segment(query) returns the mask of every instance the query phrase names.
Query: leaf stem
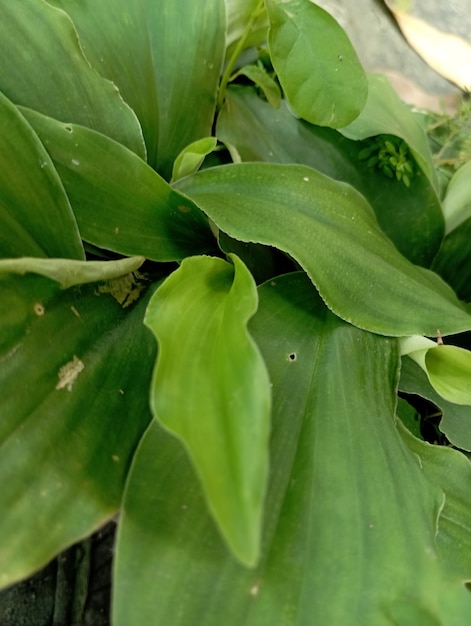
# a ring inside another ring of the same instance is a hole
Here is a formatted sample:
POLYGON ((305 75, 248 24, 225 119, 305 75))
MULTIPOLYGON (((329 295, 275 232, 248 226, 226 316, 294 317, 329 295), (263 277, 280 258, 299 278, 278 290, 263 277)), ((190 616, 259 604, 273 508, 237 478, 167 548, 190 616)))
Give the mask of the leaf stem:
POLYGON ((227 64, 220 83, 217 101, 217 109, 220 109, 224 101, 226 93, 227 85, 229 82, 236 62, 244 48, 247 39, 256 21, 259 17, 264 9, 264 0, 260 0, 259 4, 250 17, 244 32, 237 44, 227 64))

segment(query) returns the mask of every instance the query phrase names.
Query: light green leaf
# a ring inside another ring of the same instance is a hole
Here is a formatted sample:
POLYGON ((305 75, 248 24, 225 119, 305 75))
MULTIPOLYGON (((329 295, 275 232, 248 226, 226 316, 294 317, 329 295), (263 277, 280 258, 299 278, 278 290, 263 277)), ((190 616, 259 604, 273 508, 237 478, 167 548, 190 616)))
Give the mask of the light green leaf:
POLYGON ((435 544, 436 521, 443 502, 443 492, 426 478, 414 453, 409 450, 397 432, 393 416, 398 359, 396 342, 366 333, 344 324, 330 314, 319 298, 312 298, 310 283, 302 273, 277 278, 260 287, 260 307, 250 326, 268 365, 273 386, 273 422, 270 485, 267 500, 262 558, 256 570, 244 569, 229 556, 212 525, 191 468, 180 447, 155 424, 151 425, 138 448, 127 484, 117 538, 113 619, 115 626, 133 624, 187 626, 203 623, 207 626, 251 626, 337 624, 344 626, 391 626, 393 615, 403 614, 402 624, 415 624, 411 618, 418 615, 447 626, 466 623, 470 610, 471 599, 454 574, 441 572, 435 544))
POLYGON ((392 87, 387 78, 381 75, 369 75, 369 89, 366 104, 361 113, 354 121, 344 128, 338 130, 350 139, 361 140, 381 134, 391 134, 403 139, 407 143, 419 165, 431 182, 435 190, 439 189, 438 179, 425 131, 419 120, 406 104, 402 102, 392 87))
POLYGON ((201 165, 205 157, 211 153, 216 148, 217 140, 215 137, 208 137, 197 140, 183 149, 177 157, 173 166, 172 180, 171 182, 191 174, 197 171, 201 165))
POLYGON ((147 148, 149 164, 160 172, 164 178, 170 179, 175 158, 191 142, 210 135, 215 110, 216 94, 224 57, 225 41, 225 5, 223 0, 200 0, 196 3, 183 0, 110 0, 71 2, 67 0, 52 0, 52 4, 59 6, 69 13, 76 26, 87 57, 98 71, 117 85, 124 98, 137 114, 141 124, 147 148))
POLYGON ((281 93, 277 83, 273 80, 262 66, 251 64, 253 65, 247 65, 240 69, 233 77, 235 79, 236 77, 241 75, 246 77, 253 82, 256 86, 262 90, 265 97, 271 106, 275 108, 279 107, 281 103, 281 93))
POLYGON ((58 283, 42 276, 30 274, 22 276, 1 272, 0 277, 0 403, 1 407, 0 434, 0 536, 0 587, 8 585, 31 574, 51 560, 57 553, 96 530, 119 509, 123 486, 134 449, 151 417, 148 405, 148 392, 152 363, 155 358, 155 345, 149 332, 141 323, 149 295, 145 294, 146 284, 129 277, 132 287, 126 300, 122 300, 123 291, 114 280, 61 290, 58 283))
POLYGON ((159 355, 152 382, 151 403, 154 414, 165 427, 181 439, 198 473, 211 511, 225 539, 236 557, 245 564, 254 565, 259 557, 262 512, 268 471, 268 447, 270 400, 270 387, 264 363, 247 330, 247 322, 257 309, 257 294, 253 278, 240 260, 232 255, 234 266, 217 258, 197 257, 186 259, 158 290, 150 303, 145 320, 159 341, 159 355))
POLYGON ((445 434, 448 440, 457 447, 467 451, 471 451, 471 407, 467 405, 458 405, 447 401, 437 393, 430 383, 425 372, 420 368, 418 364, 408 357, 402 358, 401 374, 399 388, 402 392, 418 395, 428 400, 436 405, 442 412, 442 417, 439 426, 440 431, 445 434))
POLYGON ((460 332, 471 328, 471 319, 449 287, 430 271, 414 266, 398 253, 395 247, 379 228, 372 210, 364 198, 350 186, 333 180, 308 167, 259 163, 222 166, 200 172, 179 182, 176 186, 188 195, 215 223, 222 231, 239 240, 274 246, 295 258, 306 271, 327 304, 337 315, 361 328, 386 335, 401 336, 413 334, 434 335, 439 327, 444 334, 460 332))
POLYGON ((217 135, 220 140, 236 149, 243 161, 262 161, 278 163, 295 163, 307 165, 335 179, 349 183, 369 201, 382 228, 403 255, 414 263, 428 267, 437 253, 443 238, 444 224, 440 201, 426 176, 413 176, 409 189, 401 182, 388 178, 358 157, 364 144, 347 139, 337 131, 313 125, 294 117, 284 100, 277 111, 257 96, 253 89, 235 86, 228 89, 226 103, 218 118, 217 135))
POLYGON ((347 125, 359 115, 366 101, 368 87, 366 75, 346 34, 332 16, 309 0, 266 0, 270 25, 268 41, 271 59, 281 84, 289 101, 299 115, 308 121, 318 125, 336 128, 347 125))
POLYGON ((35 273, 49 278, 59 283, 64 290, 75 285, 99 281, 112 280, 135 271, 141 266, 145 259, 144 257, 138 257, 126 258, 113 261, 82 261, 63 259, 41 259, 24 257, 19 259, 8 259, 0 260, 0 274, 7 273, 20 274, 35 273))
MULTIPOLYGON (((145 159, 145 148, 139 123, 134 113, 122 99, 115 85, 99 76, 85 57, 73 23, 64 12, 55 8, 43 0, 23 0, 19 2, 0 0, 0 90, 16 104, 28 107, 65 122, 74 122, 99 131, 123 144, 140 156, 145 159)), ((113 13, 108 14, 105 20, 97 19, 96 10, 102 3, 94 7, 94 19, 101 32, 113 13)))
POLYGON ((471 218, 471 162, 468 162, 458 169, 450 181, 448 185, 445 197, 443 201, 443 210, 446 227, 446 234, 448 234, 468 219, 471 218))
POLYGON ((207 219, 195 205, 173 189, 149 166, 128 149, 109 138, 92 130, 71 124, 65 124, 26 109, 21 110, 37 132, 50 155, 65 187, 78 223, 83 239, 102 248, 127 255, 144 255, 148 258, 159 261, 179 260, 188 255, 208 251, 214 247, 214 240, 207 219))
POLYGON ((51 159, 31 127, 13 104, 0 92, 0 257, 19 257, 27 255, 40 257, 53 256, 80 259, 85 258, 77 226, 69 202, 51 159))
POLYGON ((449 402, 471 405, 471 352, 462 348, 450 345, 440 345, 423 337, 409 337, 401 340, 401 355, 407 355, 415 361, 426 373, 431 384, 438 393, 449 402))

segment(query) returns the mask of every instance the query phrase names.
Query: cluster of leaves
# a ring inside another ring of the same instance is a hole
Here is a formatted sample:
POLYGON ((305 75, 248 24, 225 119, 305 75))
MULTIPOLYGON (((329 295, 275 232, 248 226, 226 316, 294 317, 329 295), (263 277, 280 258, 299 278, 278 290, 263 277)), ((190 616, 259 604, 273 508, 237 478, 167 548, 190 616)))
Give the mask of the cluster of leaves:
POLYGON ((406 187, 410 187, 410 182, 411 178, 415 173, 415 162, 412 157, 406 142, 392 135, 382 135, 366 141, 367 145, 359 154, 359 159, 367 159, 367 163, 369 167, 376 167, 389 178, 395 178, 399 181, 402 180, 406 187))
POLYGON ((23 578, 120 511, 114 567, 113 625, 314 624, 355 625, 467 624, 471 604, 465 582, 471 580, 471 466, 463 451, 471 451, 470 355, 464 342, 471 328, 470 177, 457 170, 442 202, 437 171, 421 121, 400 101, 384 78, 365 74, 346 35, 332 17, 309 0, 111 0, 72 2, 68 0, 0 0, 0 325, 0 480, 0 583, 3 587, 23 578), (439 407, 443 415, 439 427, 455 448, 429 445, 409 430, 410 406, 397 395, 419 395, 439 407), (379 148, 378 169, 362 158, 367 140, 379 148), (270 61, 252 59, 267 41, 270 61), (433 341, 439 328, 447 346, 433 341), (246 53, 252 70, 240 64, 246 53))

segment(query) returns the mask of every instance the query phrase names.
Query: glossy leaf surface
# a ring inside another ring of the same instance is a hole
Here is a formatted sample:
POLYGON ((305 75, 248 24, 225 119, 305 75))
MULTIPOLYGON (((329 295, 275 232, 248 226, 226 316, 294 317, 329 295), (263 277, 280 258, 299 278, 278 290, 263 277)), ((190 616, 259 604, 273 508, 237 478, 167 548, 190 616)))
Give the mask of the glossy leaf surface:
POLYGON ((194 142, 182 150, 177 157, 173 166, 172 181, 179 179, 192 174, 198 170, 204 159, 208 155, 216 148, 217 140, 215 137, 205 137, 194 142))
POLYGON ((118 510, 129 463, 135 447, 151 416, 148 406, 148 391, 152 363, 155 358, 155 341, 142 323, 147 297, 144 293, 145 285, 130 275, 118 279, 62 290, 56 281, 33 274, 18 276, 0 269, 0 320, 2 331, 0 342, 0 478, 2 485, 0 492, 0 532, 2 539, 0 550, 0 585, 5 586, 32 573, 69 545, 87 536, 99 527, 118 510))
POLYGON ((78 223, 83 239, 105 249, 127 255, 144 255, 148 258, 160 261, 180 260, 189 254, 205 252, 215 246, 206 218, 197 207, 176 191, 143 161, 125 147, 99 133, 83 127, 70 124, 64 124, 29 110, 23 110, 26 116, 40 137, 51 157, 65 187, 78 223))
POLYGON ((347 139, 337 131, 313 125, 294 117, 285 102, 276 110, 256 95, 253 89, 233 87, 227 93, 226 104, 218 117, 217 136, 221 141, 235 147, 243 161, 261 161, 279 163, 295 163, 307 165, 335 179, 349 183, 362 193, 372 206, 381 227, 394 243, 400 252, 414 263, 428 267, 435 256, 443 238, 444 226, 442 211, 436 194, 426 176, 413 176, 409 189, 400 181, 388 178, 358 157, 364 144, 347 139))
POLYGON ((252 565, 258 560, 262 511, 268 470, 268 446, 270 403, 269 381, 263 361, 247 330, 247 322, 257 309, 257 292, 251 275, 239 259, 233 256, 234 266, 218 258, 196 257, 184 260, 179 269, 166 279, 151 301, 144 321, 159 339, 159 355, 152 382, 151 403, 154 414, 160 423, 182 440, 197 471, 213 515, 224 537, 236 556, 244 563, 252 565))
POLYGON ((14 105, 0 92, 0 258, 28 256, 44 257, 51 256, 82 259, 84 255, 76 222, 61 182, 50 158, 34 131, 14 105))
POLYGON ((268 38, 271 60, 288 99, 298 114, 308 121, 316 124, 335 128, 347 125, 358 116, 366 101, 368 86, 365 73, 347 36, 343 30, 331 15, 309 0, 266 0, 270 25, 268 38))
POLYGON ((8 259, 0 260, 0 272, 24 275, 30 273, 39 274, 58 282, 63 289, 91 282, 117 279, 138 269, 144 261, 144 257, 135 257, 106 262, 100 261, 82 261, 62 259, 42 259, 23 257, 19 259, 8 259))
MULTIPOLYGON (((115 85, 102 77, 93 69, 84 54, 72 21, 64 12, 55 8, 43 0, 25 0, 20 2, 0 1, 0 90, 16 104, 26 106, 64 122, 74 122, 99 131, 125 145, 141 157, 145 157, 145 148, 139 123, 134 113, 122 99, 115 85), (59 63, 61 71, 52 71, 59 63)), ((102 25, 95 15, 96 23, 102 25)))
POLYGON ((447 234, 454 230, 458 226, 470 218, 471 218, 471 162, 467 162, 461 167, 457 171, 453 176, 448 185, 443 203, 443 209, 446 225, 446 230, 447 234))
POLYGON ((147 147, 148 163, 169 180, 171 176, 173 163, 180 151, 193 141, 210 135, 215 108, 216 93, 224 56, 225 36, 225 3, 220 0, 200 0, 194 3, 183 0, 101 0, 98 4, 92 0, 71 3, 67 0, 53 0, 53 4, 62 8, 70 14, 76 26, 87 57, 95 69, 115 83, 126 101, 136 113, 140 121, 147 147))
POLYGON ((116 626, 138 623, 158 626, 163 623, 186 626, 194 624, 240 626, 340 624, 344 626, 389 626, 401 614, 403 623, 458 624, 470 613, 470 598, 453 573, 443 586, 435 546, 436 520, 444 499, 441 489, 427 480, 417 460, 398 435, 393 418, 398 355, 395 342, 356 329, 335 319, 318 298, 309 298, 312 287, 304 275, 296 274, 275 279, 260 288, 260 307, 250 326, 269 367, 273 390, 273 429, 271 443, 271 479, 267 501, 262 560, 258 568, 251 572, 234 562, 215 533, 190 466, 176 443, 155 424, 150 426, 136 453, 126 491, 117 544, 113 621, 116 626), (362 391, 366 379, 371 393, 362 391))
POLYGON ((430 271, 414 266, 401 256, 379 228, 372 209, 361 195, 350 186, 327 177, 310 168, 302 166, 253 163, 224 166, 203 171, 181 181, 177 187, 189 195, 223 232, 241 241, 261 243, 277 247, 294 257, 306 271, 328 305, 340 317, 358 326, 381 334, 399 336, 414 334, 433 335, 439 327, 443 334, 456 333, 471 328, 471 319, 448 286, 430 271))

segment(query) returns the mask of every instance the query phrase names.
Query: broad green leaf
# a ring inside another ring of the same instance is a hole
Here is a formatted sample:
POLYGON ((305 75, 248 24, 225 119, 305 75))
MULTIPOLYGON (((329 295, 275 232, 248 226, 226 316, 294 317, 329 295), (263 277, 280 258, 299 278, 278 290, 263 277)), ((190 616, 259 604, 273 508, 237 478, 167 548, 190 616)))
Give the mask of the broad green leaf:
POLYGON ((181 439, 198 473, 211 511, 225 539, 237 558, 249 565, 254 565, 259 558, 261 522, 268 468, 268 446, 270 403, 270 386, 264 363, 247 330, 247 323, 256 311, 258 298, 253 278, 240 260, 232 255, 234 266, 220 259, 207 257, 195 257, 184 260, 179 268, 159 288, 148 307, 145 322, 158 338, 159 354, 151 387, 151 405, 155 416, 167 429, 181 439))
POLYGON ((62 123, 29 110, 23 109, 24 114, 37 132, 51 157, 65 187, 79 226, 82 238, 99 247, 126 255, 142 255, 157 261, 179 260, 188 255, 208 251, 214 247, 214 240, 206 218, 196 206, 170 187, 152 168, 125 147, 99 133, 84 127, 62 123))
POLYGON ((319 298, 310 298, 311 285, 302 273, 275 279, 260 288, 260 307, 250 326, 268 365, 273 388, 273 422, 270 484, 267 501, 262 559, 256 570, 248 570, 235 563, 214 531, 198 486, 184 453, 154 422, 148 429, 135 455, 126 489, 117 538, 113 608, 114 626, 133 624, 191 626, 198 622, 207 626, 250 626, 338 624, 344 626, 381 626, 434 623, 450 626, 466 623, 471 599, 454 574, 440 573, 435 544, 437 516, 443 504, 443 492, 426 478, 414 453, 402 442, 393 418, 398 355, 395 342, 347 326, 330 314, 319 298), (428 616, 429 622, 412 620, 412 616, 428 616), (398 623, 392 617, 403 614, 398 623))
POLYGON ((247 65, 238 70, 234 76, 234 79, 239 76, 245 76, 250 80, 260 89, 271 106, 275 108, 279 107, 281 103, 281 94, 280 89, 274 79, 270 77, 266 70, 262 66, 253 64, 251 65, 247 65))
MULTIPOLYGON (((99 76, 85 57, 72 21, 64 12, 53 7, 43 0, 23 0, 19 2, 0 0, 0 90, 16 104, 28 107, 65 122, 74 122, 99 131, 128 147, 141 157, 145 159, 145 148, 139 123, 134 113, 122 99, 115 85, 99 76)), ((94 18, 101 31, 112 14, 108 15, 106 20, 99 20, 96 11, 94 7, 94 18)))
POLYGON ((336 128, 347 125, 359 115, 366 102, 368 87, 367 78, 347 35, 331 15, 309 0, 265 0, 270 24, 268 40, 271 59, 281 84, 289 101, 299 115, 308 121, 323 126, 336 128))
POLYGON ((436 275, 407 261, 380 230, 372 210, 364 198, 350 186, 327 177, 312 169, 304 166, 251 163, 224 166, 202 171, 179 182, 176 186, 191 198, 215 223, 222 231, 239 240, 270 245, 288 253, 304 268, 327 304, 337 315, 361 328, 386 335, 401 336, 415 334, 434 335, 439 327, 443 334, 457 333, 471 328, 471 319, 449 287, 436 275))
POLYGON ((434 403, 442 412, 442 417, 439 426, 440 431, 445 434, 448 440, 457 447, 467 451, 471 451, 471 407, 464 405, 459 405, 449 402, 439 395, 431 385, 425 372, 420 368, 418 364, 408 357, 403 357, 402 362, 399 389, 405 393, 418 395, 434 403))
POLYGON ((172 180, 171 182, 191 174, 197 171, 201 165, 205 157, 211 153, 216 148, 217 140, 215 137, 205 137, 194 142, 182 150, 177 157, 173 166, 172 180))
POLYGON ((440 514, 437 537, 437 546, 441 560, 449 570, 450 574, 463 582, 471 580, 471 492, 469 486, 471 482, 471 465, 469 459, 455 450, 442 446, 433 446, 417 439, 403 428, 399 430, 409 448, 419 456, 424 474, 428 480, 442 489, 445 494, 445 502, 440 514))
POLYGON ((200 0, 196 3, 183 0, 110 0, 71 2, 67 0, 52 0, 52 4, 61 7, 70 14, 77 29, 86 54, 95 69, 115 83, 126 101, 136 113, 141 124, 147 148, 148 162, 166 178, 170 179, 175 158, 191 142, 210 135, 215 109, 217 87, 224 57, 225 39, 225 6, 223 0, 200 0))
POLYGON ((33 130, 15 106, 4 96, 0 94, 0 257, 19 257, 27 255, 40 257, 49 256, 82 259, 84 254, 77 226, 69 202, 51 159, 33 130))
POLYGON ((0 268, 0 403, 1 407, 0 432, 0 536, 0 586, 5 586, 31 574, 64 549, 97 529, 119 509, 124 482, 135 446, 151 418, 148 406, 148 391, 155 346, 151 335, 142 322, 148 298, 145 281, 130 275, 110 282, 99 282, 63 290, 58 283, 46 277, 30 274, 20 276, 6 272, 0 268))
POLYGON ((295 163, 307 165, 335 179, 349 183, 369 200, 381 227, 404 256, 414 263, 428 267, 435 256, 443 238, 444 226, 442 211, 437 195, 426 176, 413 176, 409 189, 401 182, 388 178, 358 157, 364 147, 362 143, 347 139, 337 131, 313 125, 294 117, 284 101, 278 111, 260 99, 250 88, 232 87, 228 91, 225 105, 218 118, 217 135, 221 141, 234 147, 243 161, 262 161, 280 163, 295 163))
POLYGON ((461 299, 467 302, 471 302, 471 248, 469 244, 471 237, 471 217, 463 222, 448 234, 443 241, 442 245, 432 265, 432 269, 435 271, 449 283, 461 299))
POLYGON ((443 202, 443 211, 446 227, 446 233, 448 234, 471 217, 471 162, 468 162, 460 167, 449 182, 443 202))
POLYGON ((401 340, 401 355, 407 355, 412 359, 425 371, 432 386, 445 399, 452 403, 471 405, 471 352, 460 347, 449 345, 441 345, 423 337, 409 337, 401 340))
POLYGON ((0 260, 0 273, 10 273, 23 275, 29 273, 39 274, 59 283, 64 290, 75 285, 93 282, 117 279, 135 271, 141 266, 145 259, 141 257, 126 258, 113 261, 83 261, 63 259, 42 259, 23 257, 19 259, 6 259, 0 260))
POLYGON ((369 89, 366 104, 359 116, 345 128, 341 128, 340 132, 350 139, 360 140, 382 134, 392 134, 404 140, 412 151, 419 165, 431 182, 436 191, 439 187, 438 179, 425 131, 419 120, 407 105, 401 101, 386 77, 379 75, 369 75, 369 89))

